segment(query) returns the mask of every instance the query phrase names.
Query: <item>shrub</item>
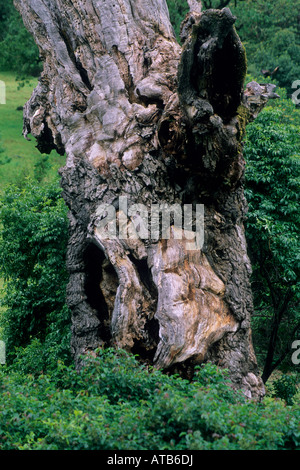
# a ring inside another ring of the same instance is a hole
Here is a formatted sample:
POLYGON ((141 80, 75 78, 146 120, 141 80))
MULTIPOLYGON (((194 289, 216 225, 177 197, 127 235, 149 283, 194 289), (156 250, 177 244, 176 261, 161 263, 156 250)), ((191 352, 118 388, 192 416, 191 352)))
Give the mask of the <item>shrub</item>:
POLYGON ((88 357, 84 368, 78 374, 73 368, 60 362, 57 369, 51 376, 42 374, 37 377, 12 372, 8 375, 6 369, 0 369, 0 445, 1 450, 19 449, 24 450, 194 450, 200 449, 255 450, 300 449, 299 405, 287 406, 282 400, 267 398, 262 403, 248 402, 241 392, 236 392, 229 387, 227 374, 209 363, 198 370, 192 382, 164 374, 160 371, 140 365, 133 356, 121 351, 99 350, 96 356, 88 357))
MULTIPOLYGON (((37 339, 49 348, 45 356, 49 361, 50 349, 54 353, 55 344, 66 359, 70 326, 70 314, 65 305, 65 293, 68 277, 65 264, 65 259, 68 231, 66 208, 61 196, 61 190, 56 182, 44 187, 28 180, 22 188, 11 186, 4 193, 0 202, 0 217, 1 221, 0 244, 0 270, 5 282, 5 293, 2 299, 2 306, 5 312, 1 317, 1 325, 4 329, 8 360, 11 361, 15 355, 15 348, 23 348, 31 343, 31 339, 37 339)), ((32 347, 36 347, 38 343, 33 343, 32 347)))
POLYGON ((274 391, 274 395, 285 400, 288 405, 292 405, 294 401, 294 396, 297 394, 298 390, 297 384, 298 382, 296 375, 282 374, 279 379, 275 380, 273 383, 274 391))

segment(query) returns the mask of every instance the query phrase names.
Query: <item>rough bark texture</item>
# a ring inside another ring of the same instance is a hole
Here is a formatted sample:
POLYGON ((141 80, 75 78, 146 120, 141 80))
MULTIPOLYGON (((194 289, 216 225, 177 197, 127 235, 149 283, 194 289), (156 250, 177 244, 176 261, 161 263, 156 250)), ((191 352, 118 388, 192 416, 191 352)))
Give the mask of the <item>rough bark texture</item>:
POLYGON ((201 14, 198 6, 186 18, 182 26, 183 48, 175 40, 165 0, 14 0, 39 47, 45 69, 24 113, 24 134, 35 136, 39 150, 46 153, 53 149, 66 154, 66 166, 60 170, 63 196, 69 208, 70 232, 67 261, 70 277, 66 298, 72 311, 72 347, 76 362, 80 362, 80 355, 97 347, 113 345, 140 354, 141 358, 163 369, 191 372, 195 364, 209 360, 229 369, 233 383, 244 389, 248 396, 260 397, 264 392, 252 346, 250 323, 252 300, 249 278, 251 269, 247 253, 243 223, 247 211, 242 182, 244 168, 242 141, 247 122, 255 117, 273 93, 273 88, 252 83, 243 91, 246 68, 245 51, 234 29, 234 19, 229 9, 207 11, 201 14), (187 249, 187 240, 178 238, 173 227, 170 239, 106 239, 99 229, 98 204, 112 204, 120 217, 119 196, 127 196, 129 204, 141 203, 150 209, 152 204, 205 204, 205 236, 202 251, 187 249))

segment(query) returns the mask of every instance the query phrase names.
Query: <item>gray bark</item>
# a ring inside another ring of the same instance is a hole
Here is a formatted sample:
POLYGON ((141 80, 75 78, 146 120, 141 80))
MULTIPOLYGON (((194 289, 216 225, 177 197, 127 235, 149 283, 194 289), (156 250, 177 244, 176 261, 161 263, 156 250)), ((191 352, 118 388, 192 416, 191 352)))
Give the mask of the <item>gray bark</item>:
POLYGON ((256 116, 273 92, 272 88, 252 83, 243 91, 246 68, 245 51, 234 29, 234 19, 229 9, 200 12, 199 7, 187 16, 182 26, 183 48, 175 40, 165 0, 14 0, 39 48, 45 66, 39 82, 24 110, 24 134, 36 137, 38 147, 43 153, 55 149, 66 156, 66 165, 60 170, 63 196, 69 208, 70 231, 67 262, 70 276, 66 299, 72 311, 72 348, 77 365, 82 354, 101 346, 113 346, 138 353, 143 361, 148 361, 165 370, 177 370, 190 376, 195 365, 209 360, 229 370, 234 385, 243 388, 248 396, 259 397, 264 393, 252 345, 250 324, 252 297, 249 279, 251 268, 248 258, 243 224, 247 210, 242 183, 244 168, 242 144, 246 123, 256 116), (169 239, 106 239, 99 230, 99 204, 111 204, 122 217, 119 196, 127 196, 129 204, 143 203, 149 210, 155 204, 205 204, 204 244, 201 250, 187 250, 187 240, 177 238, 174 225, 169 239))

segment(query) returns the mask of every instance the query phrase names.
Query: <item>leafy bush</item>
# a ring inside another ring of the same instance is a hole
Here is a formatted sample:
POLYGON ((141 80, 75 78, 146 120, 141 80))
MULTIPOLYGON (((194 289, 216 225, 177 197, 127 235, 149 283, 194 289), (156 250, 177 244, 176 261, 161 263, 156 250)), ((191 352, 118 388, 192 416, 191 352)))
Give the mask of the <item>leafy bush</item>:
MULTIPOLYGON (((45 360, 56 356, 55 350, 66 359, 67 352, 69 348, 68 342, 70 325, 70 317, 69 312, 65 305, 65 291, 68 278, 65 263, 68 228, 65 204, 61 197, 61 191, 57 183, 52 183, 44 187, 29 181, 21 188, 11 186, 4 193, 0 202, 1 235, 0 242, 0 270, 5 282, 5 293, 1 303, 6 312, 1 317, 1 325, 4 329, 8 357, 10 361, 15 355, 15 348, 23 348, 29 344, 32 339, 37 339, 46 346, 45 360)), ((31 347, 37 347, 36 341, 31 347)))
POLYGON ((59 363, 56 371, 52 375, 26 376, 0 369, 0 442, 0 450, 20 449, 25 450, 118 450, 122 449, 139 450, 179 450, 218 449, 235 450, 300 449, 300 405, 288 406, 282 401, 268 398, 262 403, 248 402, 241 392, 236 392, 229 387, 226 373, 209 364, 200 368, 192 382, 173 376, 167 376, 160 371, 141 366, 134 357, 122 351, 98 350, 97 355, 87 357, 85 367, 77 374, 72 367, 59 363))
POLYGON ((279 379, 275 380, 273 383, 275 393, 273 394, 277 397, 281 398, 286 401, 287 405, 292 405, 294 401, 294 398, 298 391, 297 383, 298 381, 297 377, 294 375, 282 374, 279 379))

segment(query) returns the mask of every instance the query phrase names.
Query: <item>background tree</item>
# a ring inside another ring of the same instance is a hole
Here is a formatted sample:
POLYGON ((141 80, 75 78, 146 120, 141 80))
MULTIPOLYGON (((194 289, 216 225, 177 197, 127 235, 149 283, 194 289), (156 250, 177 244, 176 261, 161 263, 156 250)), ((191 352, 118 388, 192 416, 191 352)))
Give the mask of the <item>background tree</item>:
POLYGON ((33 76, 35 77, 39 75, 41 71, 41 62, 40 62, 38 49, 32 38, 28 33, 24 25, 20 16, 13 5, 13 0, 0 0, 0 70, 8 70, 16 72, 18 79, 22 80, 33 76))
POLYGON ((249 203, 249 210, 246 228, 247 238, 253 266, 253 289, 255 296, 254 337, 263 367, 263 381, 267 381, 273 371, 285 361, 290 366, 291 343, 300 336, 299 297, 299 197, 300 176, 299 169, 300 141, 299 137, 300 113, 291 101, 283 98, 276 103, 276 107, 265 109, 254 123, 248 126, 245 153, 247 163, 246 180, 246 196, 249 203))
POLYGON ((300 1, 288 2, 285 0, 279 0, 275 2, 268 0, 249 0, 246 2, 237 2, 236 8, 233 4, 232 9, 237 18, 237 28, 240 36, 246 48, 247 52, 249 71, 253 76, 263 78, 271 75, 276 69, 276 73, 272 75, 272 81, 287 89, 289 95, 293 92, 291 87, 293 82, 299 78, 300 74, 300 29, 299 16, 295 13, 300 11, 300 1))

